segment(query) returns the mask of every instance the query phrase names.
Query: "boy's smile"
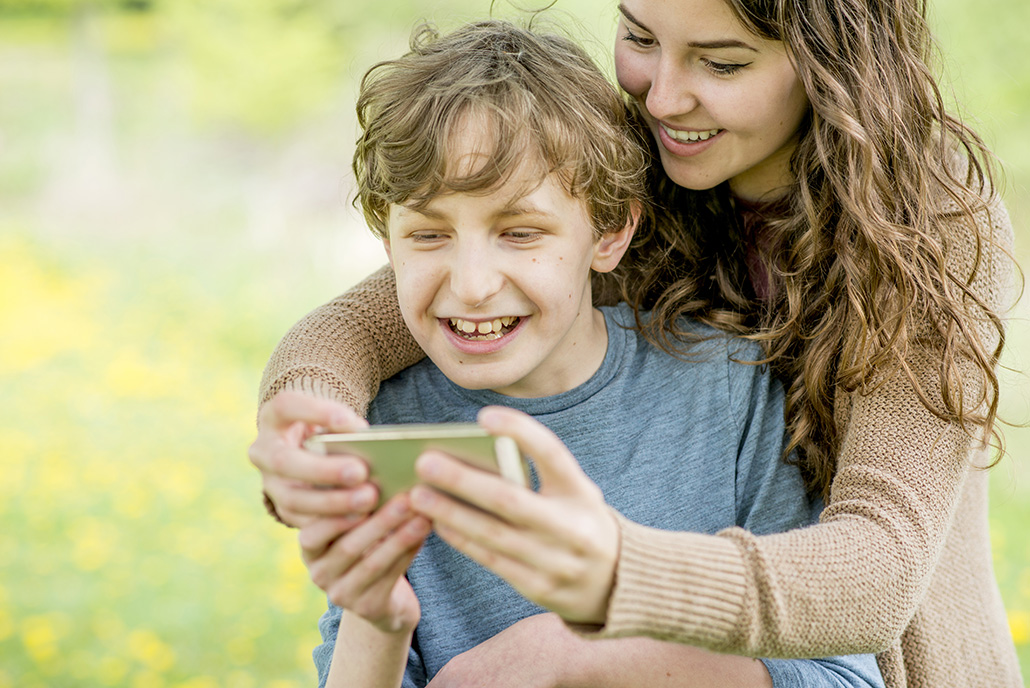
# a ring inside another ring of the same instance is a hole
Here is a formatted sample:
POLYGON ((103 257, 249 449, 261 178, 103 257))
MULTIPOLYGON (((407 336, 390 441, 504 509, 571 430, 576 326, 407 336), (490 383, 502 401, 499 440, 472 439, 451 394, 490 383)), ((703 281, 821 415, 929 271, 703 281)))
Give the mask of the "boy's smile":
MULTIPOLYGON (((404 319, 418 343, 447 377, 466 389, 489 389, 514 397, 540 397, 564 392, 588 380, 602 363, 608 345, 604 317, 591 306, 590 270, 609 271, 616 266, 632 234, 632 226, 597 240, 586 203, 569 195, 554 173, 540 182, 536 165, 524 165, 493 190, 475 193, 442 193, 418 208, 393 204, 390 208, 386 245, 396 277, 399 302, 404 319)), ((475 164, 475 148, 461 160, 463 165, 475 164)))

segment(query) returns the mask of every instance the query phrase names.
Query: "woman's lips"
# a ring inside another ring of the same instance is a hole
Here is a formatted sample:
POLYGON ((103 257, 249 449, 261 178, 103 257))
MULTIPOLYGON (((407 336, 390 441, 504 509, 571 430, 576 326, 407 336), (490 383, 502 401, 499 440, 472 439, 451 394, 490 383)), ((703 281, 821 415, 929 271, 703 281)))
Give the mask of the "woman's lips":
POLYGON ((672 154, 679 156, 687 157, 700 154, 715 144, 726 131, 722 129, 698 130, 690 130, 674 129, 660 122, 657 122, 658 137, 663 146, 672 154))

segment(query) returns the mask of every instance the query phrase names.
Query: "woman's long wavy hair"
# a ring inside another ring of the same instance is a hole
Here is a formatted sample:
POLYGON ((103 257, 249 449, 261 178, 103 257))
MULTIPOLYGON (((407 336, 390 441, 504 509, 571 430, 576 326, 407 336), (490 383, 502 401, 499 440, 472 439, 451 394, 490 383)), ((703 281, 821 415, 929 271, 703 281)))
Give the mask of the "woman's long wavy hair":
POLYGON ((998 379, 994 370, 1005 339, 1000 316, 974 289, 974 280, 983 283, 986 258, 992 239, 989 206, 994 190, 991 154, 979 136, 947 110, 930 63, 934 48, 922 0, 726 0, 747 28, 759 36, 784 42, 812 104, 791 160, 793 183, 785 198, 766 208, 759 238, 752 234, 726 184, 704 193, 676 187, 663 172, 654 150, 653 186, 660 219, 633 257, 624 295, 635 307, 653 310, 651 321, 639 324, 650 340, 674 353, 685 336, 675 323, 686 314, 723 330, 762 341, 770 365, 785 384, 789 446, 812 491, 827 497, 843 435, 833 413, 836 391, 866 393, 891 375, 905 374, 925 407, 941 420, 957 423, 980 442, 997 435, 998 379), (970 262, 959 266, 949 255, 949 239, 940 232, 940 222, 968 222, 970 262), (755 247, 772 285, 771 297, 759 299, 751 282, 746 245, 755 247), (908 362, 922 349, 939 361, 939 386, 922 381, 908 362))

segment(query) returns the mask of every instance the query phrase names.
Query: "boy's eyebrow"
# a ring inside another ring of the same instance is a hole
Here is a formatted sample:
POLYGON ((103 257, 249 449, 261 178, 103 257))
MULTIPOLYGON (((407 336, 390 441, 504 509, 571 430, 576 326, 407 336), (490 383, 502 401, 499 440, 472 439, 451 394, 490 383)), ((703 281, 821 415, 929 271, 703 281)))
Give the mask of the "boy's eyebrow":
POLYGON ((531 215, 536 215, 549 216, 554 214, 529 203, 525 203, 524 199, 517 199, 507 205, 499 211, 498 216, 505 217, 531 215))
MULTIPOLYGON (((756 48, 742 41, 734 39, 719 39, 721 40, 703 41, 692 41, 687 44, 690 48, 711 49, 736 48, 741 48, 750 50, 754 52, 759 52, 756 48)), ((625 18, 645 31, 652 33, 650 29, 640 21, 626 8, 624 4, 619 3, 618 10, 625 18)))
MULTIPOLYGON (((527 202, 522 199, 516 199, 499 210, 496 214, 497 217, 507 217, 532 215, 547 216, 553 216, 553 213, 527 202)), ((447 219, 445 214, 427 206, 423 207, 417 207, 403 204, 399 204, 401 208, 407 211, 418 214, 430 219, 439 220, 443 220, 447 219)))
POLYGON ((442 220, 446 219, 444 213, 435 210, 428 206, 428 204, 420 205, 410 205, 406 203, 399 203, 398 206, 404 211, 420 215, 429 219, 438 220, 442 220))

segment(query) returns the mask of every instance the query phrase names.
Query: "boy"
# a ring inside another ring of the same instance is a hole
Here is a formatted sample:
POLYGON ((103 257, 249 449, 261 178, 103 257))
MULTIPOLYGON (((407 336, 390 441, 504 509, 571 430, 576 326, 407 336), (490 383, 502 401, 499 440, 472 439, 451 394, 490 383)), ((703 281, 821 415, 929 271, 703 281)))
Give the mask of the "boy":
MULTIPOLYGON (((383 241, 396 277, 399 304, 406 323, 429 358, 384 383, 368 414, 372 423, 472 421, 483 405, 504 405, 526 413, 553 430, 579 460, 584 473, 600 487, 608 504, 631 520, 659 528, 713 532, 735 524, 759 532, 779 531, 812 522, 799 473, 779 460, 783 437, 782 391, 760 368, 732 361, 758 352, 697 327, 706 342, 696 344, 687 362, 650 347, 632 328, 636 321, 629 306, 594 309, 591 275, 615 271, 641 219, 647 158, 630 132, 620 98, 581 50, 569 41, 492 21, 469 25, 440 38, 425 29, 414 38, 409 55, 375 66, 364 79, 357 109, 363 132, 354 158, 359 194, 367 220, 383 241), (654 409, 646 422, 625 417, 626 398, 654 409)), ((512 630, 547 617, 504 582, 451 548, 410 513, 401 495, 337 541, 346 562, 333 596, 347 611, 332 604, 320 624, 325 642, 314 652, 322 686, 423 686, 458 656, 512 638, 512 630)), ((689 647, 626 639, 587 645, 582 654, 603 646, 608 656, 540 659, 558 685, 575 682, 561 671, 599 670, 606 680, 634 685, 686 684, 801 686, 879 686, 883 684, 872 656, 786 661, 710 655, 706 660, 717 672, 706 677, 666 671, 697 651, 689 647)), ((518 686, 522 674, 507 677, 518 686)))

